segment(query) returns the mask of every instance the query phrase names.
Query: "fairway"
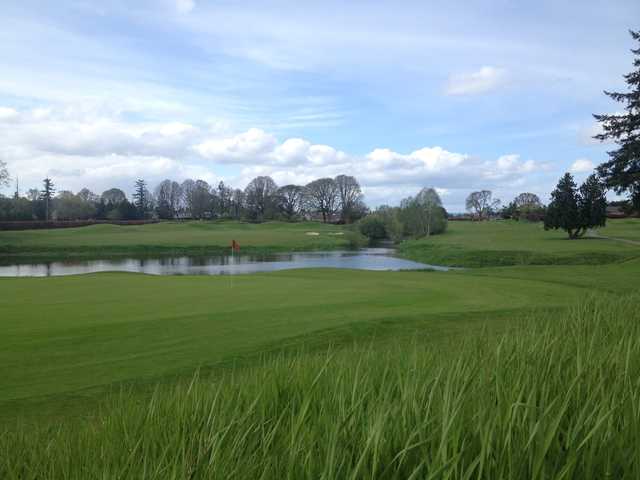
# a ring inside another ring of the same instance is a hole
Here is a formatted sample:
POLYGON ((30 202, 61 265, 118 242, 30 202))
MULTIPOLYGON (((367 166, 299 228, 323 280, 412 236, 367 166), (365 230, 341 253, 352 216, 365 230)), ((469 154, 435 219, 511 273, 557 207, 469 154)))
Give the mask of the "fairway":
MULTIPOLYGON (((592 264, 604 264, 637 257, 639 253, 639 245, 607 239, 586 237, 578 240, 567 240, 567 234, 561 231, 545 231, 541 223, 509 221, 474 222, 457 221, 450 222, 446 233, 428 238, 404 242, 400 247, 400 252, 408 258, 425 263, 472 267, 480 267, 502 265, 545 265, 564 264, 569 265, 592 264)), ((632 240, 640 237, 640 219, 610 220, 606 227, 595 231, 597 235, 632 240)))
POLYGON ((0 253, 31 256, 35 255, 76 254, 92 255, 191 252, 202 254, 208 251, 217 252, 228 249, 232 240, 236 240, 242 248, 251 251, 269 251, 314 250, 343 248, 347 246, 343 227, 315 222, 290 223, 280 222, 269 222, 258 224, 233 221, 190 221, 186 222, 165 222, 152 224, 123 226, 106 224, 75 228, 16 231, 0 231, 0 253))
POLYGON ((214 366, 293 345, 326 345, 382 336, 401 342, 416 335, 428 340, 459 334, 471 326, 489 326, 518 316, 517 312, 539 307, 550 308, 570 305, 591 294, 596 289, 613 294, 627 292, 640 282, 640 263, 634 261, 622 265, 530 267, 476 270, 452 273, 420 272, 373 272, 330 270, 295 270, 270 274, 227 277, 158 277, 130 274, 109 274, 41 279, 0 279, 3 301, 0 305, 3 333, 0 342, 0 405, 5 402, 4 417, 12 412, 29 413, 29 402, 22 405, 14 401, 45 398, 52 408, 63 408, 68 397, 92 387, 95 399, 116 382, 147 382, 167 375, 190 374, 198 367, 214 366))

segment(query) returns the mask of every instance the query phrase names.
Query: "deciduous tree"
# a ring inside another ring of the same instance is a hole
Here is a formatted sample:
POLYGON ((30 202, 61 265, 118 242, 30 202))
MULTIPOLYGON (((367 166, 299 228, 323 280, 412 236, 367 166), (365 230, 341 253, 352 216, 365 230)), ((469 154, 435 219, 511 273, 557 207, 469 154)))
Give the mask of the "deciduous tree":
POLYGON ((4 161, 0 160, 0 186, 5 186, 9 184, 9 172, 4 161))
POLYGON ((249 183, 245 189, 246 200, 246 207, 249 217, 253 220, 261 221, 271 217, 275 213, 276 205, 276 196, 278 188, 276 184, 272 178, 268 176, 260 176, 255 178, 249 183))
POLYGON ((330 221, 336 212, 336 208, 339 200, 339 192, 335 180, 331 178, 322 178, 311 182, 305 186, 305 202, 311 211, 321 214, 324 223, 330 221))
POLYGON ((304 191, 303 187, 296 185, 287 185, 278 189, 277 195, 278 199, 278 208, 282 215, 290 221, 296 218, 302 213, 303 205, 304 191))
POLYGON ((362 199, 363 195, 359 184, 355 177, 344 175, 338 175, 335 179, 335 183, 338 191, 340 215, 341 222, 346 223, 351 223, 360 211, 363 203, 362 199))
POLYGON ((120 189, 116 188, 112 188, 107 190, 102 193, 101 198, 106 204, 110 204, 115 205, 121 203, 127 199, 126 194, 120 189))
POLYGON ((490 214, 498 208, 500 204, 500 200, 492 198, 492 192, 488 190, 472 192, 466 199, 466 209, 473 215, 480 220, 488 218, 490 214))
POLYGON ((440 198, 437 192, 432 188, 424 188, 414 197, 409 197, 401 201, 399 217, 404 227, 405 234, 416 237, 430 236, 432 234, 442 233, 446 229, 447 223, 447 217, 440 198))

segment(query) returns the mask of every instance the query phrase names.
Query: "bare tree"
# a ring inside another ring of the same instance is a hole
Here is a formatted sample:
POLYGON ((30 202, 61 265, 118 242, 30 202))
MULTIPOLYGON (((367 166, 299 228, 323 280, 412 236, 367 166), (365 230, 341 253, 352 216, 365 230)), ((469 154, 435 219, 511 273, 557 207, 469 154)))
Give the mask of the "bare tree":
POLYGON ((246 208, 251 219, 256 220, 262 220, 270 216, 275 211, 276 196, 278 188, 276 184, 270 176, 260 176, 255 178, 249 183, 245 189, 246 199, 246 208))
POLYGON ((232 218, 237 219, 241 218, 244 212, 246 196, 243 190, 239 189, 235 189, 232 193, 231 203, 230 210, 230 214, 232 218))
POLYGON ((488 190, 479 191, 473 192, 466 198, 466 207, 467 211, 471 212, 474 216, 480 220, 488 218, 492 211, 498 208, 500 204, 500 199, 492 200, 492 192, 488 190))
POLYGON ((302 213, 303 206, 304 188, 296 185, 287 185, 280 188, 277 193, 278 199, 278 207, 281 213, 290 221, 302 213))
POLYGON ((161 182, 156 188, 155 193, 158 213, 161 218, 174 218, 181 204, 183 193, 181 185, 177 182, 166 179, 161 182))
POLYGON ((211 213, 212 201, 212 197, 209 184, 203 180, 197 180, 195 181, 190 179, 183 182, 182 187, 186 209, 191 217, 199 219, 205 218, 207 216, 211 213))
POLYGON ((37 201, 40 197, 40 192, 38 189, 32 188, 27 191, 27 199, 33 202, 37 201))
POLYGON ((526 193, 521 193, 514 199, 514 203, 517 208, 527 207, 534 208, 538 208, 542 206, 540 199, 536 194, 525 192, 526 193))
POLYGON ((229 187, 222 181, 220 181, 217 187, 218 213, 224 217, 231 216, 231 208, 233 193, 233 189, 229 187))
POLYGON ((342 223, 350 223, 363 203, 362 199, 363 197, 360 185, 354 176, 340 175, 335 178, 335 183, 338 191, 339 201, 340 215, 342 223))
POLYGON ((10 178, 8 170, 4 161, 0 160, 0 186, 5 186, 9 185, 9 182, 10 178))
POLYGON ((336 212, 336 208, 338 204, 339 198, 338 188, 335 181, 331 178, 322 178, 309 183, 305 188, 305 201, 311 210, 321 214, 324 222, 330 221, 336 212))

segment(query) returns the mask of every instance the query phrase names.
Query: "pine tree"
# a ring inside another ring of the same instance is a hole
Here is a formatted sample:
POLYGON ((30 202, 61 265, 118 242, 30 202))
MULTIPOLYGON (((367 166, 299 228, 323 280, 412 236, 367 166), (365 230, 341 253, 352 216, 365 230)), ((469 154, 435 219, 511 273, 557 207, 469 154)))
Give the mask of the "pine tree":
MULTIPOLYGON (((629 91, 625 93, 604 91, 604 93, 615 101, 624 104, 625 114, 593 115, 602 125, 603 133, 594 137, 602 141, 610 139, 615 141, 619 148, 614 151, 608 152, 610 160, 598 166, 598 173, 607 186, 613 188, 619 194, 628 192, 636 209, 640 209, 640 47, 630 51, 637 57, 632 61, 636 70, 624 75, 629 91)), ((629 31, 633 39, 640 42, 640 31, 629 31)))
POLYGON ((559 181, 556 188, 551 194, 551 202, 548 207, 544 225, 545 229, 556 229, 560 228, 568 232, 569 238, 578 238, 580 221, 579 220, 578 197, 576 189, 576 185, 571 174, 567 172, 559 181))
POLYGON ((544 221, 544 230, 555 229, 561 229, 566 230, 570 239, 575 239, 584 235, 588 229, 605 225, 606 219, 606 200, 604 187, 595 174, 588 177, 578 191, 571 173, 566 173, 559 181, 557 187, 551 194, 552 200, 547 209, 544 221))
POLYGON ((43 189, 40 193, 41 198, 45 203, 45 220, 48 221, 50 220, 50 207, 53 196, 55 192, 54 185, 50 178, 45 178, 43 181, 43 189))
POLYGON ((146 182, 142 179, 138 179, 135 183, 135 193, 133 194, 134 202, 139 215, 142 218, 144 218, 146 213, 147 200, 147 193, 146 182))
POLYGON ((591 174, 586 180, 580 188, 579 208, 580 218, 580 222, 584 229, 589 228, 605 226, 606 220, 606 212, 607 202, 604 187, 595 174, 591 174))

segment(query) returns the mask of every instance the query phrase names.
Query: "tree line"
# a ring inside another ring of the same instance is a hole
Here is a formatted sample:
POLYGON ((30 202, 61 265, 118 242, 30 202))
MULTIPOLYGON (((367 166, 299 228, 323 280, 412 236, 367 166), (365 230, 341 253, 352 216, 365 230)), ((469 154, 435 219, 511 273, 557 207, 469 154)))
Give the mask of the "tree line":
MULTIPOLYGON (((310 219, 328 222, 353 223, 368 213, 359 182, 354 176, 339 175, 334 178, 321 178, 304 185, 289 184, 279 187, 270 176, 255 177, 244 189, 233 188, 221 181, 216 185, 211 185, 205 181, 188 179, 181 182, 165 179, 151 191, 143 178, 136 181, 131 199, 121 189, 111 188, 98 195, 85 187, 76 193, 66 190, 57 191, 51 178, 44 179, 42 189, 31 189, 23 196, 17 190, 12 198, 0 196, 0 220, 10 221, 31 220, 78 220, 95 219, 118 220, 135 220, 152 218, 167 219, 207 219, 224 218, 259 222, 277 219, 291 221, 310 219)), ((4 165, 0 164, 0 182, 8 180, 8 173, 4 165)))

